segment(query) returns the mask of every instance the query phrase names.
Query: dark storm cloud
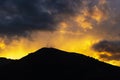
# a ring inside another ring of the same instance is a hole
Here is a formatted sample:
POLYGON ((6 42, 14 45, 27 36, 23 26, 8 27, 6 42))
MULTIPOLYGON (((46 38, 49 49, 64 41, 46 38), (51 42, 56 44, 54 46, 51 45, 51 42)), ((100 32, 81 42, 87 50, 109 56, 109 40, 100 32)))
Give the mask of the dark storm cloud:
POLYGON ((108 53, 112 55, 110 56, 106 54, 101 54, 100 56, 101 58, 105 58, 109 60, 120 60, 120 41, 107 41, 103 40, 105 41, 100 41, 100 42, 93 45, 93 49, 99 52, 108 52, 108 53))
POLYGON ((3 35, 21 35, 29 33, 29 31, 38 30, 48 30, 52 31, 56 30, 56 24, 61 21, 61 18, 56 16, 64 14, 71 15, 75 14, 77 7, 81 5, 80 4, 81 0, 70 0, 72 1, 66 0, 0 0, 0 34, 3 35))

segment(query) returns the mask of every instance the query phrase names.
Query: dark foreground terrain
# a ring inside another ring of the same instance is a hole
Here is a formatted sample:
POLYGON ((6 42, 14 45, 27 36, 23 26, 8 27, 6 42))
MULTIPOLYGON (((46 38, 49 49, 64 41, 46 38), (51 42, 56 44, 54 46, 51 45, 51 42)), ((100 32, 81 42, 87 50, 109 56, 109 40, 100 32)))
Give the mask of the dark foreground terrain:
POLYGON ((72 80, 70 79, 75 80, 120 80, 120 69, 119 67, 113 66, 109 64, 104 63, 90 57, 85 56, 81 54, 71 53, 66 52, 62 51, 52 48, 43 48, 39 50, 26 56, 19 60, 10 60, 2 58, 0 60, 0 80, 72 80))

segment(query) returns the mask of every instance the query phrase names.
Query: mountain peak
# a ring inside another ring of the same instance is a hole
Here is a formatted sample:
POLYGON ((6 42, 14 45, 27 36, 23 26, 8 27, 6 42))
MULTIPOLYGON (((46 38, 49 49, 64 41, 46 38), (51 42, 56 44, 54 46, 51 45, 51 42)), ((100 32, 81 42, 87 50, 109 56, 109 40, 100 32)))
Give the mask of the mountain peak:
POLYGON ((24 57, 22 59, 13 61, 13 63, 9 63, 9 64, 2 67, 0 65, 0 72, 1 77, 5 80, 7 80, 3 78, 5 78, 14 79, 14 80, 18 79, 19 76, 20 78, 20 80, 24 79, 28 80, 29 79, 43 79, 41 78, 47 79, 49 76, 49 79, 56 80, 56 79, 65 80, 71 79, 73 80, 77 79, 84 80, 99 80, 97 79, 104 80, 120 80, 120 75, 119 77, 120 72, 120 68, 112 65, 101 62, 95 59, 81 54, 73 53, 62 51, 58 49, 52 48, 45 48, 47 47, 40 49, 39 50, 24 57))
POLYGON ((26 56, 19 60, 30 61, 32 62, 35 61, 37 62, 42 61, 42 63, 46 64, 50 63, 48 64, 57 64, 55 63, 60 64, 58 63, 66 65, 67 64, 68 65, 72 65, 74 64, 77 65, 75 64, 80 65, 85 65, 83 64, 88 65, 90 65, 88 64, 92 65, 96 64, 98 66, 103 64, 107 65, 111 65, 103 62, 100 62, 100 61, 91 57, 87 56, 84 55, 79 53, 80 54, 76 53, 63 51, 55 48, 49 48, 46 47, 42 48, 33 53, 30 54, 26 56))
POLYGON ((63 51, 52 47, 47 48, 49 47, 44 47, 40 49, 35 52, 47 51, 63 51))

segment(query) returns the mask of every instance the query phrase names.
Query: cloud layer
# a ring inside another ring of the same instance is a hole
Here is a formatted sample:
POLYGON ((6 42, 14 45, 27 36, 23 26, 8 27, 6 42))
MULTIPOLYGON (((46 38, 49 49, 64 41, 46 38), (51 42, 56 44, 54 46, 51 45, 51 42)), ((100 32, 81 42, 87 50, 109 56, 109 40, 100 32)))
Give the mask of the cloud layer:
POLYGON ((81 0, 70 0, 72 1, 66 0, 67 1, 61 0, 28 0, 0 0, 0 34, 3 35, 24 35, 28 33, 29 31, 40 30, 47 30, 52 31, 56 30, 56 24, 61 21, 61 18, 57 16, 60 15, 64 14, 68 15, 72 15, 77 11, 76 8, 76 7, 80 6, 80 4, 81 0))
POLYGON ((109 41, 103 40, 105 41, 100 41, 100 42, 93 45, 94 50, 98 51, 99 52, 106 52, 110 54, 111 55, 104 54, 100 54, 100 57, 103 58, 110 60, 120 60, 120 41, 109 41))
MULTIPOLYGON (((101 18, 103 14, 106 16, 108 9, 106 6, 106 4, 102 3, 104 1, 93 0, 95 1, 81 0, 70 0, 72 1, 66 0, 28 0, 0 0, 0 34, 1 36, 4 35, 8 36, 21 35, 23 36, 29 34, 29 32, 36 30, 49 31, 56 31, 54 30, 58 29, 58 24, 63 21, 70 21, 70 17, 72 17, 78 15, 84 15, 85 20, 83 21, 86 23, 91 25, 92 27, 93 23, 95 25, 101 18), (100 15, 100 18, 94 18, 98 15, 95 14, 100 11, 102 11, 102 15, 100 15), (85 13, 83 12, 88 11, 85 13), (87 15, 84 14, 88 13, 87 14, 87 15), (90 16, 91 15, 93 16, 90 16)), ((72 24, 72 28, 69 25, 69 30, 72 29, 76 28, 75 22, 73 26, 72 24)), ((83 26, 86 27, 85 25, 81 24, 82 28, 83 26)), ((72 23, 75 21, 73 19, 72 23)), ((87 25, 87 27, 91 27, 89 26, 87 25)), ((80 18, 81 20, 81 17, 80 18)), ((104 18, 103 19, 104 21, 104 18)), ((98 24, 97 25, 98 27, 98 24)))
MULTIPOLYGON (((2 47, 1 52, 3 49, 7 49, 4 45, 6 46, 10 45, 7 43, 11 43, 18 39, 20 36, 21 44, 29 45, 25 42, 29 42, 29 40, 25 41, 22 42, 22 38, 31 35, 33 40, 37 39, 35 43, 32 42, 30 43, 34 45, 36 42, 37 46, 40 41, 42 43, 39 43, 45 45, 48 43, 52 44, 52 46, 56 44, 57 48, 62 48, 58 45, 58 41, 62 41, 60 45, 64 46, 62 44, 67 42, 71 47, 71 49, 75 49, 70 45, 74 45, 76 46, 73 46, 79 50, 79 46, 83 45, 81 43, 82 42, 84 46, 84 42, 88 39, 90 38, 86 38, 86 36, 93 37, 92 41, 95 42, 96 40, 100 40, 100 42, 93 45, 94 50, 98 51, 99 52, 107 52, 111 55, 104 54, 100 54, 100 58, 105 58, 109 60, 119 60, 120 58, 120 29, 120 15, 119 6, 120 0, 115 0, 113 3, 113 0, 0 0, 0 44, 5 44, 0 47, 2 47), (54 32, 54 34, 51 34, 46 31, 54 32), (32 33, 32 32, 36 32, 36 33, 32 33), (37 33, 39 30, 38 35, 37 33), (16 37, 17 35, 17 38, 13 38, 16 37), (75 39, 77 40, 72 40, 75 39), (80 44, 78 45, 79 42, 80 44)), ((15 44, 20 44, 19 41, 15 44)), ((91 42, 90 45, 92 45, 91 42)), ((16 45, 11 45, 14 46, 16 45)), ((39 48, 41 47, 36 47, 39 48)))

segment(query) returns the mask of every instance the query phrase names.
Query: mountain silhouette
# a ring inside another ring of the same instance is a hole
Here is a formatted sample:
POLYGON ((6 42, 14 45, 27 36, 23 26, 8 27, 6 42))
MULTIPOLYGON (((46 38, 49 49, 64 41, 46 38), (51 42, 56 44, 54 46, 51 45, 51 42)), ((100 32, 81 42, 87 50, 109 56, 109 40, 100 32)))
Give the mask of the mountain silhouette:
POLYGON ((81 54, 67 52, 63 51, 53 48, 43 48, 39 50, 24 57, 18 60, 13 60, 2 58, 0 60, 0 79, 7 80, 30 80, 28 79, 35 80, 72 80, 109 80, 120 80, 120 68, 116 66, 111 65, 103 62, 98 61, 98 60, 91 57, 86 56, 81 54))

